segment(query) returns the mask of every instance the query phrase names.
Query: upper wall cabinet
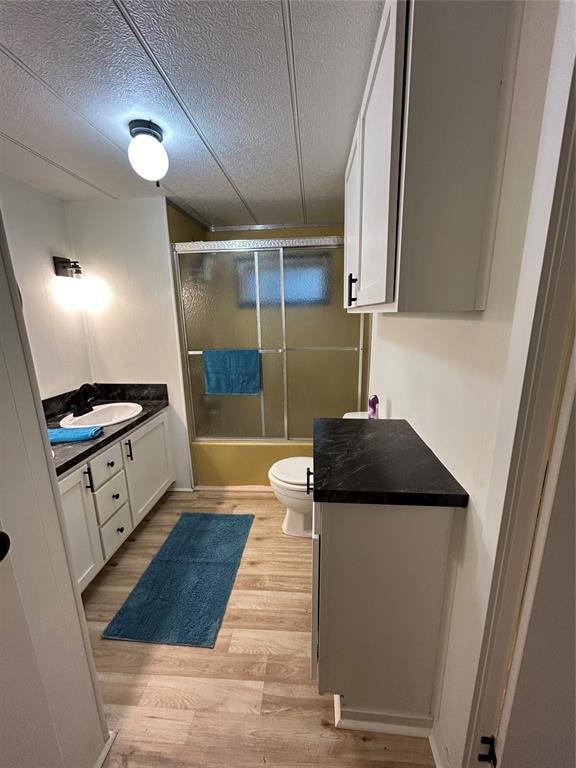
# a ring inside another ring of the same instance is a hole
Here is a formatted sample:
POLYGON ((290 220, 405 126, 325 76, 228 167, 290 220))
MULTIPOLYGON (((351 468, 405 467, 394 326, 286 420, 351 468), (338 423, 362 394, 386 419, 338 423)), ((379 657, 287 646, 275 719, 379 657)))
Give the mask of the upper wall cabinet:
POLYGON ((498 172, 497 164, 502 85, 510 4, 488 0, 467 3, 439 0, 414 0, 410 3, 386 1, 345 174, 345 243, 346 279, 344 305, 349 311, 410 312, 464 311, 484 309, 484 280, 489 264, 498 172))

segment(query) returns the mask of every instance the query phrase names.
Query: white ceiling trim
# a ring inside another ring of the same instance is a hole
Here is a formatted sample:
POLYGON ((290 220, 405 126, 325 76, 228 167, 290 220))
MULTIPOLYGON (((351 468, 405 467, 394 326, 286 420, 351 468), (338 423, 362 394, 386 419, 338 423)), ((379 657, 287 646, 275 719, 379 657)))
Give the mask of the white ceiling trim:
POLYGON ((17 55, 0 42, 0 52, 10 59, 19 67, 46 89, 56 98, 85 122, 104 139, 124 154, 123 149, 105 134, 101 131, 81 112, 58 92, 43 78, 18 57, 17 55))
POLYGON ((69 169, 26 145, 5 133, 0 130, 0 137, 12 143, 17 146, 61 171, 66 173, 75 179, 87 185, 96 191, 111 199, 118 199, 114 195, 101 188, 79 175, 69 169))
POLYGON ((282 0, 281 4, 286 50, 288 73, 291 97, 291 102, 296 149, 298 167, 303 219, 304 224, 308 223, 304 177, 303 158, 301 138, 296 76, 296 70, 290 0, 282 0))

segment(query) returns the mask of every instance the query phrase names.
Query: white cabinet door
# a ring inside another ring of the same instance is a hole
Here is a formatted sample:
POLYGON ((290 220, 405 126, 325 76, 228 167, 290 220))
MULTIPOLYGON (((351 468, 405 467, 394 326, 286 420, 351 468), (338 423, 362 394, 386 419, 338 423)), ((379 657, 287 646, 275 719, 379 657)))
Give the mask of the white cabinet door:
POLYGON ((345 233, 344 250, 345 268, 344 291, 344 309, 355 305, 356 299, 356 286, 358 273, 361 229, 361 195, 362 191, 361 180, 361 160, 360 130, 358 125, 355 132, 349 156, 345 174, 345 233))
POLYGON ((162 415, 143 426, 123 441, 124 448, 125 471, 127 476, 129 495, 134 525, 136 526, 167 489, 174 480, 168 441, 166 413, 162 415))
POLYGON ((92 494, 89 485, 88 466, 84 465, 59 482, 59 486, 66 530, 70 547, 73 571, 78 584, 81 590, 85 588, 104 564, 104 560, 100 540, 97 516, 92 494))
POLYGON ((403 93, 405 4, 388 0, 384 8, 382 21, 376 44, 360 114, 361 176, 361 209, 359 261, 356 287, 357 298, 354 307, 394 301, 394 294, 398 206, 399 168, 402 100, 403 93))

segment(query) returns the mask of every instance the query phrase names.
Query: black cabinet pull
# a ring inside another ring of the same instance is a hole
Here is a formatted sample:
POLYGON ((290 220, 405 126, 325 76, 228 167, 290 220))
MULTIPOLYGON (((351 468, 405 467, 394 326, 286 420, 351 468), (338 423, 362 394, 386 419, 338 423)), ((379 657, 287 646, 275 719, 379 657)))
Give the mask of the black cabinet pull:
POLYGON ((134 461, 132 446, 132 442, 129 438, 125 443, 127 450, 127 457, 132 461, 134 461))
POLYGON ((310 468, 307 468, 306 473, 306 492, 308 495, 311 493, 311 489, 310 480, 313 475, 313 471, 310 470, 310 468))
POLYGON ((489 763, 493 768, 497 768, 496 767, 498 763, 496 751, 495 747, 496 743, 496 740, 494 736, 486 737, 488 736, 481 736, 481 744, 488 747, 488 754, 478 754, 477 758, 478 762, 482 762, 489 763))
POLYGON ((122 526, 117 528, 117 532, 120 533, 120 534, 124 532, 124 526, 122 526))
POLYGON ((358 282, 357 278, 353 278, 353 273, 348 273, 348 279, 347 306, 350 307, 353 303, 357 301, 357 298, 352 296, 353 285, 358 282))
POLYGON ((120 494, 118 493, 114 493, 113 492, 112 497, 114 500, 118 500, 120 498, 120 494))
POLYGON ((0 562, 2 562, 8 554, 11 546, 11 541, 9 535, 4 531, 0 531, 0 562))
POLYGON ((113 461, 108 461, 107 464, 108 467, 113 468, 115 465, 115 461, 111 460, 113 461))
POLYGON ((88 483, 85 487, 93 492, 95 491, 93 480, 93 479, 90 466, 88 466, 84 473, 88 478, 88 483))

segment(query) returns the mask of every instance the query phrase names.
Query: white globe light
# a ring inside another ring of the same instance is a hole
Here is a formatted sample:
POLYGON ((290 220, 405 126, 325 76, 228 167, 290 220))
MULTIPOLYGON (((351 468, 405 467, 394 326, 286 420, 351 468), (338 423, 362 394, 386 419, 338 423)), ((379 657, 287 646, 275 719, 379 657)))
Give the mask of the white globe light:
POLYGON ((128 155, 130 163, 137 174, 148 181, 157 181, 161 179, 166 175, 169 165, 169 161, 167 153, 163 145, 152 135, 143 133, 139 133, 131 139, 128 149, 128 155))

